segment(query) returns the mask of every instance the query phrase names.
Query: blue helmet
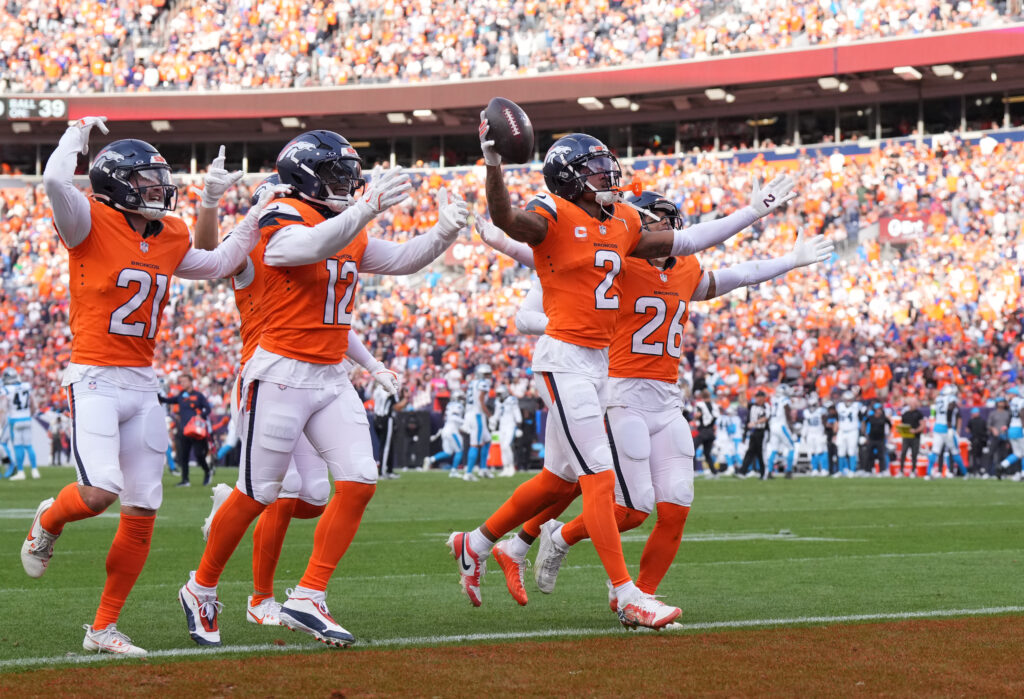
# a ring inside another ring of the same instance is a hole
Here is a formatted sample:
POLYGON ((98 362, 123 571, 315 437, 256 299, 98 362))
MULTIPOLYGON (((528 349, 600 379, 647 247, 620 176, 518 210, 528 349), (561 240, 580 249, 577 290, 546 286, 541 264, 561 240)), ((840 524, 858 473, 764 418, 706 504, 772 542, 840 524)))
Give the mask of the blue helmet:
POLYGON ((171 181, 169 165, 154 146, 144 141, 136 139, 122 139, 109 144, 98 152, 89 171, 89 178, 95 197, 104 203, 119 210, 139 214, 150 220, 158 220, 176 208, 177 188, 171 181))
POLYGON ((636 208, 648 211, 659 218, 654 219, 646 215, 641 216, 643 230, 648 230, 649 224, 657 220, 667 220, 673 229, 681 229, 683 225, 682 218, 676 205, 659 194, 645 189, 639 196, 632 196, 627 199, 628 203, 636 208))
POLYGON ((277 173, 273 173, 265 178, 252 192, 250 203, 251 206, 255 206, 265 191, 282 183, 277 173))
POLYGON ((599 189, 590 184, 591 189, 598 191, 611 191, 619 186, 621 175, 621 169, 616 158, 600 140, 586 134, 576 133, 559 138, 547 151, 542 171, 547 188, 554 194, 570 201, 578 199, 587 188, 588 178, 597 175, 605 175, 603 186, 599 189))
POLYGON ((277 172, 282 184, 291 185, 302 198, 337 213, 354 203, 357 192, 366 185, 362 176, 360 156, 347 140, 335 132, 324 130, 316 130, 303 133, 288 143, 279 154, 277 161, 277 172))

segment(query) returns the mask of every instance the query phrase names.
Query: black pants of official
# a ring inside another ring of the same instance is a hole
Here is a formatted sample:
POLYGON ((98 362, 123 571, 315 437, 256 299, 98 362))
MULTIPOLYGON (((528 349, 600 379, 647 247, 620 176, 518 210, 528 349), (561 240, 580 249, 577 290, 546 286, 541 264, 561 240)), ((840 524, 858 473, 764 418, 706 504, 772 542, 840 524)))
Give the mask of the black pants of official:
POLYGON ((379 464, 380 462, 380 474, 393 473, 393 464, 394 418, 390 415, 375 415, 373 424, 378 439, 380 451, 379 464))
POLYGON ((834 474, 838 472, 838 449, 836 443, 832 437, 827 440, 827 447, 828 469, 830 475, 834 474))
POLYGON ((748 473, 750 469, 756 462, 761 476, 765 478, 765 466, 763 452, 763 443, 766 431, 763 429, 750 430, 748 446, 741 467, 740 472, 744 474, 748 473))
POLYGON ((866 451, 867 457, 865 461, 864 470, 870 473, 874 471, 876 462, 880 473, 885 473, 889 467, 887 452, 887 447, 884 440, 868 440, 866 447, 866 451))
POLYGON ((208 444, 206 439, 193 439, 179 434, 176 445, 176 454, 178 467, 181 473, 182 483, 189 483, 189 465, 190 457, 194 454, 197 465, 204 471, 204 485, 208 484, 210 476, 210 469, 207 462, 208 444))
POLYGON ((916 473, 917 466, 920 449, 920 436, 912 438, 903 438, 899 459, 899 466, 901 473, 904 468, 905 458, 909 450, 911 456, 911 471, 916 473))
POLYGON ((695 448, 703 448, 703 457, 707 465, 709 472, 715 473, 715 465, 712 452, 715 439, 714 428, 708 428, 699 430, 695 442, 695 448))

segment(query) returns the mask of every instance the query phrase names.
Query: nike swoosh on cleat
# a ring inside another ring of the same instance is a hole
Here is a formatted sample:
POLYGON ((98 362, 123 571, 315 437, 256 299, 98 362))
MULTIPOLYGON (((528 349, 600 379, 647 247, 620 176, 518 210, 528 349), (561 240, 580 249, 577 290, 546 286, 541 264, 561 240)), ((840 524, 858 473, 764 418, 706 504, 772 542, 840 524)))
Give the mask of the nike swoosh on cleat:
POLYGON ((472 563, 467 564, 465 556, 465 535, 461 541, 460 562, 464 575, 472 571, 472 563))

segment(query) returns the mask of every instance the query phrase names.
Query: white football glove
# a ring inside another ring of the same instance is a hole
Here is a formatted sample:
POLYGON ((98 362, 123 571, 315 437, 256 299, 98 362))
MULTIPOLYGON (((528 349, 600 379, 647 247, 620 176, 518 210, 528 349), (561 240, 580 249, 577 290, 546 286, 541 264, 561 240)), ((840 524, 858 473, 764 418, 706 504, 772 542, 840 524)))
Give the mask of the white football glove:
POLYGON ((364 195, 360 199, 360 203, 368 207, 375 216, 389 208, 404 201, 408 198, 408 193, 412 188, 408 174, 399 166, 393 167, 386 170, 377 165, 372 172, 371 181, 367 184, 364 195))
POLYGON ((821 235, 813 235, 809 238, 805 238, 802 229, 797 238, 791 253, 795 269, 801 267, 823 262, 830 258, 834 250, 834 244, 821 235))
POLYGON ((751 206, 759 217, 762 218, 772 211, 784 205, 796 197, 796 193, 792 191, 796 184, 795 179, 787 174, 781 174, 776 177, 762 189, 758 180, 755 180, 751 197, 751 206))
POLYGON ((460 231, 466 227, 469 213, 468 206, 464 200, 457 195, 449 193, 445 187, 441 187, 436 194, 436 202, 438 210, 438 220, 435 227, 444 240, 454 241, 460 231))
POLYGON ((490 247, 504 253, 506 234, 491 222, 479 216, 475 218, 475 227, 479 236, 490 247))
POLYGON ((229 188, 238 183, 244 175, 242 171, 229 172, 224 168, 225 160, 225 146, 221 145, 217 156, 212 162, 204 178, 204 187, 201 199, 201 205, 205 208, 216 208, 220 200, 229 188))
POLYGON ((88 154, 88 143, 91 129, 95 126, 105 135, 109 133, 109 129, 104 125, 108 118, 104 116, 87 116, 69 123, 69 126, 61 140, 70 139, 72 144, 79 153, 84 154, 88 154))
POLYGON ((370 372, 374 381, 390 395, 397 395, 401 382, 396 372, 389 369, 382 363, 378 362, 377 366, 370 372))
POLYGON ((248 216, 259 218, 266 207, 275 199, 285 197, 290 195, 293 189, 291 185, 279 184, 267 188, 263 191, 255 204, 251 206, 247 215, 248 216))
POLYGON ((481 111, 480 115, 481 121, 478 129, 481 145, 481 149, 484 156, 485 164, 489 166, 499 166, 502 161, 500 154, 494 148, 494 141, 486 138, 489 131, 489 122, 485 115, 485 111, 481 111))

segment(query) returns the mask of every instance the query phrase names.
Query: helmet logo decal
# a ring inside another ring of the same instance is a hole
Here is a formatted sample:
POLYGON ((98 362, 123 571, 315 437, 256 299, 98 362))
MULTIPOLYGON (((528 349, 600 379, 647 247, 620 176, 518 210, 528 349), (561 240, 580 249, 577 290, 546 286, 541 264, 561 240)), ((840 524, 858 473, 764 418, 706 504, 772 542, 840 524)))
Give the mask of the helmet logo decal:
POLYGON ((168 164, 164 157, 158 154, 156 154, 151 157, 150 162, 160 164, 168 164))
POLYGON ((300 141, 288 145, 279 159, 289 159, 296 160, 295 156, 301 151, 312 150, 316 150, 316 146, 313 144, 306 141, 300 141))
POLYGON ((572 148, 568 146, 554 146, 548 153, 545 162, 552 162, 557 158, 561 159, 562 162, 565 163, 565 155, 572 152, 572 148))

